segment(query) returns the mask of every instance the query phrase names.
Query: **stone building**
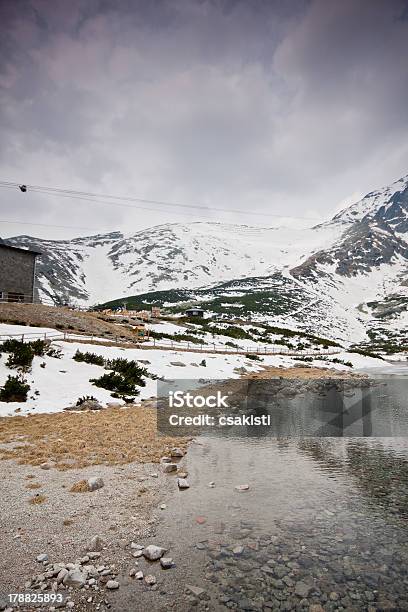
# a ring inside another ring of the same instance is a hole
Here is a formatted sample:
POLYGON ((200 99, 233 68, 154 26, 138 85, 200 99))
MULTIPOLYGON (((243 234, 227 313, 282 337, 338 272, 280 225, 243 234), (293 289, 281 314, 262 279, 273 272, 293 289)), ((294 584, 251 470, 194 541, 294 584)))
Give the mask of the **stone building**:
POLYGON ((34 301, 35 293, 34 289, 36 268, 36 259, 40 252, 14 247, 0 242, 0 302, 24 302, 31 303, 34 301))

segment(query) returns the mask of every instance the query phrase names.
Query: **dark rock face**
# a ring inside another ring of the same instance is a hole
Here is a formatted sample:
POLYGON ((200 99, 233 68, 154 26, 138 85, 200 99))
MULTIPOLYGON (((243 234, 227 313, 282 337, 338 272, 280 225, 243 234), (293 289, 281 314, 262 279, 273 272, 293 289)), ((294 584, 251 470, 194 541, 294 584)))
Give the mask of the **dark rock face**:
POLYGON ((317 279, 325 274, 323 267, 327 265, 335 265, 335 273, 348 277, 367 272, 383 264, 393 264, 399 255, 408 261, 408 244, 404 239, 397 235, 391 225, 379 217, 372 220, 366 217, 361 221, 356 223, 344 233, 341 241, 330 249, 320 251, 310 257, 299 266, 291 270, 292 275, 298 278, 317 279))
POLYGON ((383 220, 398 233, 404 233, 408 232, 408 185, 402 191, 398 191, 389 199, 388 207, 385 205, 381 207, 375 215, 373 219, 383 220))

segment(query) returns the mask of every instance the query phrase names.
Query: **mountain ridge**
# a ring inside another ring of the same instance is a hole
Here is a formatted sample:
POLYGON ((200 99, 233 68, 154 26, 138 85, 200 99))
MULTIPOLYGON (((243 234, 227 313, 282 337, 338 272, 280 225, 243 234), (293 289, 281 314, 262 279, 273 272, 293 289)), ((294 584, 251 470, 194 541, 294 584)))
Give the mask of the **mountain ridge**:
POLYGON ((282 322, 283 315, 294 324, 315 327, 314 331, 331 330, 333 335, 351 341, 368 339, 373 328, 387 334, 394 324, 402 334, 408 335, 408 320, 403 305, 408 294, 408 174, 390 185, 371 192, 359 201, 338 213, 329 221, 302 230, 297 229, 202 222, 164 224, 129 234, 116 231, 60 241, 46 240, 23 235, 7 239, 8 244, 38 249, 43 253, 38 264, 38 287, 40 295, 59 303, 75 301, 85 306, 133 295, 143 295, 150 292, 180 290, 204 292, 225 283, 242 287, 246 279, 261 279, 270 284, 269 294, 281 303, 278 286, 285 287, 288 312, 277 314, 272 307, 265 310, 257 297, 257 310, 282 322), (300 294, 305 301, 301 318, 294 315, 294 308, 298 313, 300 294), (388 300, 399 306, 386 317, 388 300), (290 293, 297 296, 297 300, 290 300, 290 293), (383 317, 379 323, 378 312, 383 317))

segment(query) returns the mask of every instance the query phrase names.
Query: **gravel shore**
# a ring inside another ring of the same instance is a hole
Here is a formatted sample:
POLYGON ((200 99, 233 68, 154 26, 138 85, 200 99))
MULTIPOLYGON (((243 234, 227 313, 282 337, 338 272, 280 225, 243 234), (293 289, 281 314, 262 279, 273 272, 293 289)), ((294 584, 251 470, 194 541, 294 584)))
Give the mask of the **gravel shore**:
MULTIPOLYGON (((127 571, 135 565, 129 544, 133 541, 145 543, 152 533, 166 491, 176 486, 176 479, 161 472, 156 463, 134 463, 121 466, 97 466, 61 471, 17 464, 13 461, 1 461, 2 494, 0 498, 0 514, 2 518, 2 540, 0 562, 0 591, 2 596, 8 593, 32 591, 24 585, 42 570, 36 559, 39 554, 47 554, 51 563, 72 562, 84 556, 90 549, 90 541, 96 535, 104 541, 104 548, 101 554, 101 562, 115 566, 116 572, 127 571), (104 486, 94 492, 77 493, 69 492, 75 482, 97 476, 103 478, 104 486), (37 504, 29 503, 34 495, 45 496, 45 501, 37 504), (41 486, 37 489, 26 489, 34 483, 41 486)), ((96 609, 96 601, 105 599, 101 592, 94 592, 92 605, 83 606, 84 609, 96 609)), ((71 595, 79 602, 79 592, 71 595)))

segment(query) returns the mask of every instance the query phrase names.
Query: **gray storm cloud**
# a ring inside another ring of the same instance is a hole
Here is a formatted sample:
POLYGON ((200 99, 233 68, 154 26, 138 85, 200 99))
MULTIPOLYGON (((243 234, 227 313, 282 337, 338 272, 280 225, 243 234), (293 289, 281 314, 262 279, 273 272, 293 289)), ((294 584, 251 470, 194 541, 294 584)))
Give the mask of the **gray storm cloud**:
MULTIPOLYGON (((0 179, 75 189, 205 205, 218 208, 312 217, 328 217, 339 204, 408 173, 408 10, 406 0, 313 0, 309 2, 185 0, 147 2, 5 0, 0 4, 1 38, 0 68, 1 108, 0 179)), ((231 222, 276 223, 272 218, 156 207, 154 211, 136 210, 1 189, 1 222, 9 220, 132 231, 161 222, 220 219, 231 222)), ((3 224, 0 235, 27 233, 46 236, 72 235, 70 231, 3 224)))

